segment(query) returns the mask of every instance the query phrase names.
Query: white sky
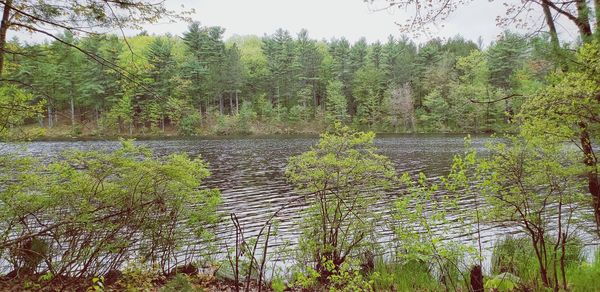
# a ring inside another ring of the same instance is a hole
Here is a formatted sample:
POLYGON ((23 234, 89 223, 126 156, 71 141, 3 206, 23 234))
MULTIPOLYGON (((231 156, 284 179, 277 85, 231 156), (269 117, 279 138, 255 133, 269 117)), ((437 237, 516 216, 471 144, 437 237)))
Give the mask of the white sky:
MULTIPOLYGON (((398 9, 375 11, 377 7, 359 0, 195 0, 167 0, 168 5, 176 9, 182 4, 187 8, 194 8, 196 12, 194 19, 200 21, 202 25, 214 26, 218 25, 226 29, 225 37, 251 34, 260 36, 274 33, 276 29, 281 28, 288 30, 294 35, 305 27, 312 38, 321 39, 345 37, 351 41, 355 41, 364 36, 369 42, 380 41, 385 42, 390 34, 398 38, 402 34, 395 22, 401 22, 409 13, 398 9)), ((496 16, 504 11, 501 1, 476 0, 469 5, 462 8, 447 21, 444 26, 433 30, 431 35, 419 37, 421 41, 431 37, 451 37, 460 33, 464 37, 475 41, 481 35, 486 43, 495 39, 503 31, 495 25, 496 16)), ((173 24, 164 23, 146 26, 150 33, 165 33, 180 34, 186 30, 186 24, 182 23, 173 24)))
MULTIPOLYGON (((397 9, 377 11, 375 7, 361 0, 166 0, 167 6, 176 10, 181 9, 181 4, 187 9, 193 8, 197 12, 191 17, 207 26, 220 26, 226 28, 225 39, 235 35, 257 35, 272 34, 279 28, 287 29, 294 35, 303 28, 307 29, 311 38, 326 39, 345 37, 351 41, 355 41, 364 36, 368 42, 386 41, 390 34, 399 38, 402 34, 395 22, 402 22, 410 16, 409 12, 397 9)), ((414 41, 421 42, 433 37, 447 38, 459 34, 468 39, 475 41, 481 36, 485 44, 495 40, 503 29, 496 26, 496 17, 505 12, 504 2, 521 0, 474 0, 471 4, 461 8, 441 25, 433 29, 429 35, 417 37, 409 35, 414 41)), ((187 29, 188 23, 170 23, 164 22, 145 26, 146 30, 152 34, 170 33, 179 36, 187 29)), ((22 32, 17 34, 22 39, 28 41, 39 41, 40 36, 24 36, 22 32)), ((563 32, 564 39, 573 39, 568 34, 563 32)), ((378 0, 380 6, 384 0, 378 0)))

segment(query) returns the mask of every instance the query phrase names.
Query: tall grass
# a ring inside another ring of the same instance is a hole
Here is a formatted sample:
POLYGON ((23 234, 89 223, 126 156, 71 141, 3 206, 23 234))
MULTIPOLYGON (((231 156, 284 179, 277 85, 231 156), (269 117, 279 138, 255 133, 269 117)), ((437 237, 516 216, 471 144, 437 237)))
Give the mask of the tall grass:
POLYGON ((579 265, 572 265, 567 268, 567 272, 569 283, 569 288, 573 291, 600 291, 600 248, 596 248, 594 260, 593 263, 583 262, 579 265))
MULTIPOLYGON (((515 275, 520 278, 520 286, 530 288, 539 288, 543 286, 541 281, 539 264, 530 239, 525 237, 514 237, 508 236, 496 242, 492 253, 491 264, 491 269, 492 275, 496 275, 507 272, 515 275)), ((571 238, 567 243, 565 249, 565 261, 567 269, 580 266, 584 260, 583 251, 583 245, 581 240, 577 238, 571 238)), ((546 244, 548 267, 548 276, 550 278, 550 283, 553 283, 554 271, 552 255, 554 251, 553 239, 547 237, 546 244)), ((558 269, 557 274, 559 278, 559 282, 562 282, 559 262, 555 267, 558 269)), ((557 253, 557 260, 560 260, 562 252, 559 246, 557 253)), ((571 275, 567 272, 567 279, 570 279, 571 275)))
POLYGON ((411 261, 403 263, 389 262, 380 259, 375 262, 375 267, 369 278, 373 281, 373 287, 375 291, 442 291, 443 287, 440 281, 433 276, 429 264, 421 261, 411 261))

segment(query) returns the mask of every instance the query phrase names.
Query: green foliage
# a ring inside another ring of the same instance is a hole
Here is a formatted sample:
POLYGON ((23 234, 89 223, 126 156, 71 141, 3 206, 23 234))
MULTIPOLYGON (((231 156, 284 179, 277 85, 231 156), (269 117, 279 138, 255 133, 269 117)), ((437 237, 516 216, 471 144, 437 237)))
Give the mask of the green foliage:
MULTIPOLYGON (((328 276, 339 270, 346 261, 354 257, 370 245, 369 239, 373 233, 376 219, 370 207, 382 193, 381 187, 390 187, 394 180, 395 171, 387 158, 376 153, 373 144, 374 133, 355 132, 337 123, 333 131, 322 135, 318 144, 309 151, 289 159, 286 174, 287 178, 299 192, 306 195, 310 206, 306 212, 301 224, 303 231, 298 245, 301 252, 299 260, 306 264, 312 263, 319 275, 321 281, 327 281, 328 276)), ((350 271, 354 268, 350 266, 345 270, 350 271)))
POLYGON ((400 178, 407 189, 405 194, 395 202, 392 225, 395 240, 393 244, 395 249, 396 257, 400 263, 422 262, 432 265, 437 273, 441 282, 448 289, 457 290, 462 285, 464 276, 461 267, 465 258, 469 256, 477 256, 476 252, 471 246, 447 239, 445 235, 452 231, 459 230, 463 226, 465 233, 472 233, 467 222, 477 214, 455 214, 453 210, 458 210, 459 198, 453 192, 461 192, 468 183, 467 178, 467 171, 473 164, 472 160, 474 153, 469 153, 463 158, 459 156, 455 157, 451 172, 447 177, 442 177, 439 184, 430 182, 425 175, 421 173, 416 180, 406 173, 400 178))
POLYGON ((174 278, 168 281, 160 290, 162 292, 186 292, 203 291, 201 290, 195 289, 190 282, 187 276, 183 274, 177 274, 174 278))
POLYGON ((321 275, 314 269, 310 267, 306 267, 293 273, 294 279, 294 286, 300 287, 304 289, 314 289, 319 283, 319 279, 321 275))
POLYGON ((600 136, 600 129, 597 122, 597 114, 600 110, 600 102, 597 97, 600 67, 600 43, 595 41, 581 46, 575 57, 580 66, 566 72, 558 72, 551 75, 548 79, 548 84, 525 102, 520 117, 523 121, 522 133, 526 136, 545 140, 549 142, 563 142, 565 138, 578 138, 581 131, 580 123, 584 124, 592 138, 600 136), (541 129, 554 129, 550 132, 541 129))
POLYGON ((42 107, 45 103, 36 101, 32 95, 14 86, 5 86, 0 86, 0 140, 8 139, 23 138, 23 136, 17 131, 19 126, 23 125, 27 119, 39 117, 42 107))
MULTIPOLYGON (((538 287, 543 285, 540 281, 539 275, 540 269, 534 248, 531 243, 531 239, 524 237, 514 237, 508 236, 496 242, 492 251, 491 262, 491 273, 495 276, 491 279, 502 279, 502 275, 506 274, 511 275, 518 280, 513 282, 529 287, 538 287)), ((581 240, 577 238, 574 238, 566 242, 564 257, 565 269, 572 270, 577 267, 584 266, 583 248, 583 244, 581 240)), ((545 248, 548 254, 552 254, 555 250, 554 244, 549 237, 545 248)), ((560 245, 556 251, 558 261, 562 256, 562 250, 560 245)), ((550 276, 554 274, 554 266, 549 266, 552 268, 549 272, 550 276)), ((494 280, 495 285, 500 284, 500 280, 494 280)), ((557 275, 561 278, 561 271, 557 270, 557 275)), ((556 269, 561 269, 557 265, 556 269)))
POLYGON ((380 260, 375 263, 374 271, 370 274, 370 278, 373 282, 373 289, 376 291, 438 291, 442 289, 440 284, 432 275, 430 271, 429 264, 421 261, 409 261, 401 263, 390 263, 380 260))
POLYGON ((157 282, 164 279, 154 267, 147 267, 134 263, 129 265, 123 270, 123 274, 122 276, 115 285, 117 287, 125 291, 150 291, 155 289, 157 282))
POLYGON ((276 292, 284 292, 287 287, 287 286, 283 280, 284 279, 279 278, 275 278, 271 280, 271 289, 276 292))
POLYGON ((445 99, 441 95, 440 91, 433 91, 424 98, 423 104, 427 110, 427 113, 420 116, 419 118, 423 124, 426 129, 436 129, 439 131, 447 131, 448 125, 448 121, 447 110, 449 106, 445 99))
POLYGON ((515 71, 521 67, 527 47, 527 42, 525 38, 515 33, 505 32, 499 40, 491 46, 491 47, 488 51, 488 59, 491 83, 498 88, 509 89, 514 87, 512 83, 515 71))
POLYGON ((537 278, 539 273, 539 269, 531 243, 527 237, 519 237, 515 238, 511 236, 501 239, 496 242, 492 251, 491 264, 491 273, 494 275, 500 275, 504 273, 510 273, 527 282, 535 281, 537 278))
POLYGON ((508 272, 504 272, 486 281, 485 285, 485 289, 489 289, 500 292, 509 292, 514 290, 518 285, 520 281, 519 277, 516 276, 508 272))
POLYGON ((105 291, 104 281, 104 277, 100 276, 102 277, 93 277, 92 280, 92 286, 87 289, 86 291, 91 291, 100 292, 105 291))
POLYGON ((460 73, 459 82, 455 88, 453 88, 450 95, 453 101, 450 114, 455 123, 455 127, 466 132, 473 132, 490 131, 494 130, 494 126, 501 124, 504 116, 504 108, 500 102, 492 102, 501 98, 498 90, 490 84, 490 71, 488 63, 485 53, 480 51, 472 51, 469 55, 458 59, 456 65, 457 69, 460 73))
POLYGON ((40 276, 38 280, 41 281, 46 282, 51 281, 54 277, 54 275, 50 272, 46 272, 46 273, 40 276))
POLYGON ((130 134, 133 126, 133 106, 132 101, 130 95, 124 95, 111 109, 104 118, 102 122, 105 128, 111 128, 118 127, 118 133, 128 130, 130 134))
POLYGON ((583 262, 578 265, 572 265, 568 267, 567 271, 569 282, 569 288, 573 291, 584 291, 593 287, 595 288, 600 287, 600 259, 598 249, 597 249, 594 255, 594 259, 592 263, 583 262))
POLYGON ((529 223, 535 226, 545 226, 549 219, 542 215, 546 210, 556 208, 552 203, 559 203, 564 207, 587 201, 585 196, 581 192, 582 183, 574 177, 582 173, 582 168, 578 163, 578 154, 570 149, 564 149, 559 145, 546 144, 539 140, 525 140, 521 138, 513 138, 510 145, 500 142, 487 146, 493 154, 488 158, 481 160, 480 169, 483 180, 479 185, 486 199, 490 209, 488 215, 496 219, 515 221, 521 224, 529 223))
POLYGON ((348 260, 342 264, 339 268, 335 268, 332 262, 328 267, 332 270, 330 270, 331 273, 328 278, 329 286, 329 291, 373 291, 373 280, 365 278, 358 269, 355 268, 356 264, 350 265, 348 260))
POLYGON ((200 113, 194 110, 194 111, 190 112, 186 115, 182 117, 178 124, 179 130, 183 135, 190 136, 195 135, 198 131, 199 126, 202 118, 200 113))
POLYGON ((355 99, 357 109, 355 119, 360 124, 370 126, 376 124, 381 117, 379 110, 379 106, 382 102, 384 87, 384 79, 383 72, 373 67, 366 67, 359 70, 356 74, 353 83, 353 95, 355 99))
POLYGON ((272 117, 273 115, 273 107, 271 103, 266 99, 265 95, 259 95, 254 103, 255 109, 257 113, 257 115, 264 119, 268 119, 272 117))
POLYGON ((221 135, 231 134, 235 132, 235 129, 236 121, 235 117, 231 117, 223 115, 218 115, 217 117, 217 121, 214 129, 214 133, 221 135))
POLYGON ((327 107, 329 119, 332 121, 344 122, 347 117, 347 101, 345 97, 342 92, 342 83, 338 81, 334 81, 329 84, 327 93, 328 97, 327 102, 327 107))
POLYGON ((291 122, 296 123, 294 122, 304 121, 308 119, 309 113, 307 108, 303 106, 299 105, 295 105, 289 109, 288 120, 291 122))
POLYGON ((166 108, 167 116, 172 123, 176 125, 180 133, 186 136, 191 136, 197 133, 202 118, 199 112, 194 108, 190 104, 183 100, 175 98, 169 98, 167 101, 166 108))
MULTIPOLYGON (((571 245, 573 239, 565 233, 580 218, 585 218, 586 213, 578 213, 577 205, 590 203, 584 191, 584 185, 577 177, 583 172, 577 153, 558 144, 533 138, 527 139, 514 137, 509 145, 500 142, 487 146, 491 153, 487 158, 480 159, 478 168, 480 176, 477 188, 486 202, 484 214, 487 220, 495 221, 500 220, 519 228, 522 233, 527 236, 528 248, 534 256, 534 266, 529 262, 532 257, 525 257, 523 267, 516 275, 525 280, 533 279, 540 280, 543 286, 548 287, 558 286, 563 281, 562 271, 569 262, 562 260, 559 247, 571 245), (547 216, 556 213, 556 217, 547 216), (536 271, 538 276, 531 275, 536 271), (555 226, 553 230, 548 226, 555 226)), ((509 242, 505 248, 510 252, 514 252, 514 245, 509 242)))
POLYGON ((238 129, 240 133, 250 133, 251 131, 251 124, 257 117, 257 113, 254 111, 250 102, 244 101, 241 106, 240 111, 238 115, 238 129))
POLYGON ((31 159, 3 157, 1 182, 5 186, 0 193, 0 225, 4 231, 0 238, 0 255, 6 260, 5 250, 22 247, 32 236, 44 241, 61 243, 62 248, 51 248, 43 259, 52 273, 58 275, 97 275, 120 266, 127 258, 122 256, 135 249, 139 254, 143 263, 160 265, 166 274, 174 264, 173 252, 180 249, 190 237, 206 240, 213 236, 207 226, 219 220, 215 209, 220 202, 219 191, 209 189, 200 189, 201 182, 210 174, 205 163, 198 158, 190 159, 186 154, 173 154, 157 160, 149 150, 134 146, 132 142, 124 142, 122 148, 109 153, 92 151, 86 152, 73 151, 65 153, 59 161, 43 164, 31 159), (46 228, 44 233, 36 232, 41 228, 46 228), (45 221, 39 221, 34 219, 43 217, 45 221))
POLYGON ((549 71, 547 56, 529 48, 540 44, 523 42, 523 37, 507 33, 487 50, 481 50, 472 42, 456 37, 445 40, 436 39, 419 46, 406 37, 397 40, 391 36, 385 44, 377 43, 370 44, 363 38, 353 43, 344 38, 325 41, 312 40, 305 29, 295 36, 282 29, 262 38, 254 36, 236 36, 223 41, 224 28, 216 26, 203 26, 193 21, 182 36, 141 34, 130 38, 125 42, 115 35, 93 35, 82 37, 66 32, 61 38, 99 57, 88 58, 70 46, 57 41, 33 45, 10 41, 11 51, 23 52, 8 60, 10 73, 24 84, 21 88, 39 100, 46 100, 46 113, 39 124, 49 128, 69 122, 77 135, 100 134, 130 134, 143 135, 170 134, 193 135, 199 132, 238 133, 234 130, 215 131, 211 110, 218 107, 220 114, 235 116, 242 100, 250 103, 260 118, 255 128, 270 131, 286 131, 299 125, 320 127, 322 123, 335 121, 350 122, 356 128, 383 131, 481 132, 511 129, 510 118, 524 100, 516 97, 505 100, 501 97, 532 92, 549 71), (400 98, 387 96, 400 86, 410 88, 410 94, 400 98), (326 118, 315 114, 326 110, 326 118), (235 104, 225 102, 235 98, 235 104), (401 118, 405 126, 399 128, 401 118))

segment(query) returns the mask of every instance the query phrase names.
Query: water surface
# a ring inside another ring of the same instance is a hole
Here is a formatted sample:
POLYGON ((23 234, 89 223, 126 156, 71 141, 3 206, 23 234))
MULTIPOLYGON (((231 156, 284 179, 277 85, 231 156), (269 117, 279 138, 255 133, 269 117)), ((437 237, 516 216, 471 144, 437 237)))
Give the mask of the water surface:
MULTIPOLYGON (((277 136, 279 137, 245 137, 206 139, 137 141, 136 144, 147 146, 160 156, 176 152, 184 152, 194 157, 199 155, 208 162, 212 174, 205 182, 206 186, 221 189, 223 203, 219 210, 225 215, 223 221, 218 228, 217 235, 223 248, 232 243, 234 234, 229 221, 229 214, 234 213, 238 216, 247 236, 255 233, 276 210, 286 207, 277 219, 280 223, 277 238, 270 243, 274 246, 281 245, 286 242, 295 242, 300 231, 297 224, 304 203, 286 182, 284 175, 286 163, 289 157, 306 151, 319 140, 315 137, 277 136)), ((453 156, 464 152, 464 136, 458 135, 385 135, 377 138, 375 143, 380 153, 388 156, 395 166, 398 173, 407 172, 414 175, 422 171, 434 180, 438 177, 447 173, 451 165, 453 156)), ((31 155, 47 160, 57 157, 63 151, 71 149, 88 150, 112 150, 121 146, 119 141, 64 141, 60 142, 35 142, 24 144, 0 144, 0 151, 31 155)), ((499 226, 487 226, 482 229, 483 244, 489 246, 498 235, 515 231, 499 226)), ((388 217, 393 201, 402 193, 400 189, 389 193, 376 207, 376 211, 388 217)), ((483 150, 485 144, 492 139, 484 136, 476 136, 471 138, 474 149, 483 150)), ((454 232, 445 235, 449 238, 462 238, 466 241, 472 241, 472 237, 463 235, 460 227, 454 232)), ((473 208, 473 197, 465 196, 461 201, 460 208, 467 210, 473 208)), ((390 239, 390 231, 382 226, 380 240, 384 242, 390 239)))

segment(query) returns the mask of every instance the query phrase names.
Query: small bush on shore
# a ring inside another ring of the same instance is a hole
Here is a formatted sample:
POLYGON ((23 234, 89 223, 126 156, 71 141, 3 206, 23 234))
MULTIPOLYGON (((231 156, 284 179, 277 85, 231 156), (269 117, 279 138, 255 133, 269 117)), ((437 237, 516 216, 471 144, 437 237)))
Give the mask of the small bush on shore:
MULTIPOLYGON (((180 263, 177 259, 189 239, 205 240, 213 237, 208 225, 218 221, 216 208, 220 201, 219 191, 201 188, 202 182, 210 174, 205 163, 199 159, 192 159, 184 154, 174 154, 162 159, 156 159, 149 150, 136 146, 131 142, 123 142, 122 147, 112 152, 80 151, 68 152, 58 161, 45 164, 29 158, 0 157, 0 183, 3 187, 0 191, 0 254, 0 260, 11 263, 14 276, 50 273, 57 276, 81 278, 105 274, 109 271, 118 269, 132 258, 138 258, 138 262, 146 266, 158 266, 161 274, 167 274, 180 263)), ((197 260, 201 250, 206 250, 211 246, 198 244, 197 250, 186 255, 189 261, 197 260)))

